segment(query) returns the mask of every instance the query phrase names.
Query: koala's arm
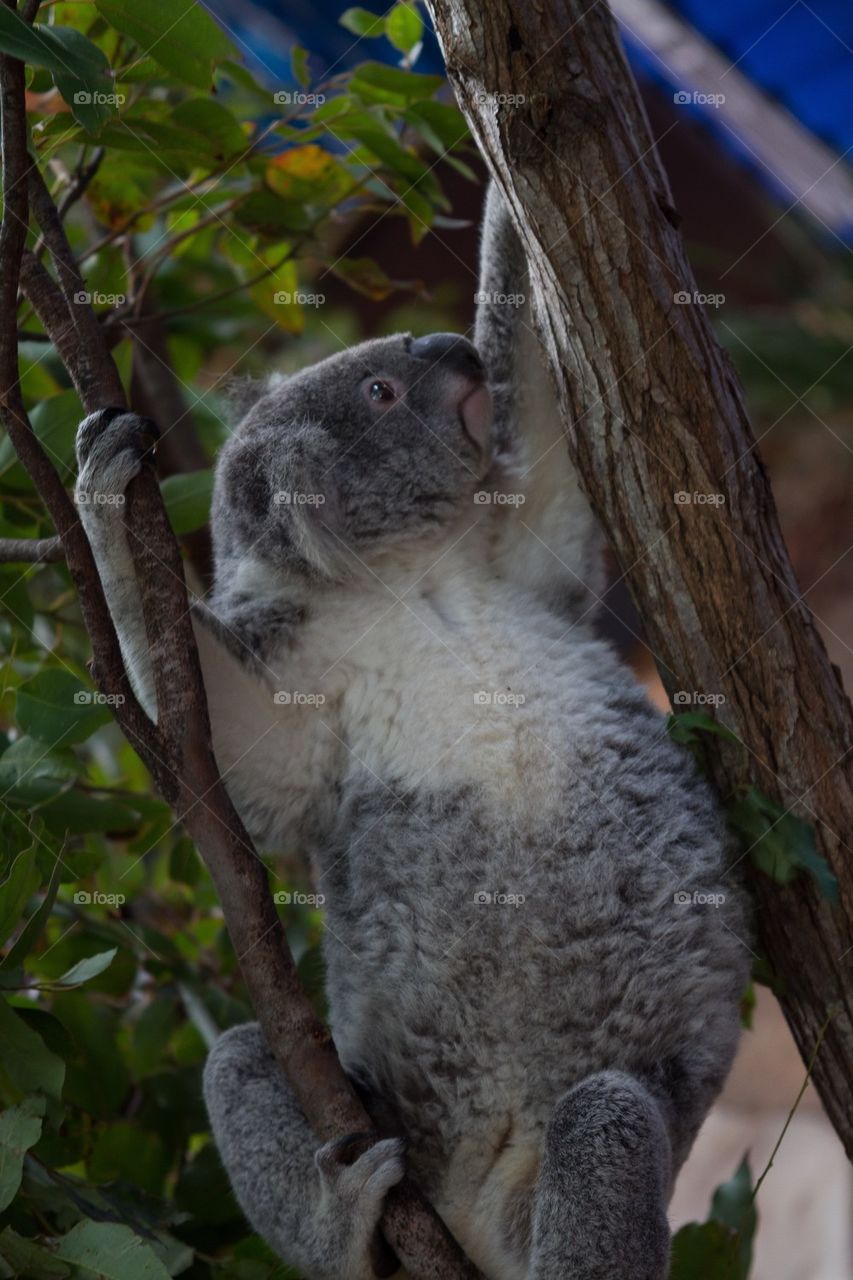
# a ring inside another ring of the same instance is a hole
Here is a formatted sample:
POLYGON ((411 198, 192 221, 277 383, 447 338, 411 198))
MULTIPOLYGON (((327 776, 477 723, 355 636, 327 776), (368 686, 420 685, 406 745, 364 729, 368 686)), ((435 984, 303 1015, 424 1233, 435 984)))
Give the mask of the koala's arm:
POLYGON ((603 540, 568 456, 560 415, 549 371, 531 322, 529 271, 524 251, 497 187, 492 182, 487 193, 482 232, 479 294, 473 339, 484 362, 494 402, 498 477, 503 492, 511 499, 498 513, 501 531, 494 558, 497 572, 547 598, 554 608, 575 619, 594 610, 603 587, 603 540))
MULTIPOLYGON (((304 847, 324 819, 331 774, 339 744, 313 708, 286 702, 287 676, 272 669, 266 660, 271 644, 282 652, 293 639, 294 616, 285 606, 264 609, 257 601, 242 610, 235 604, 212 608, 195 601, 192 616, 209 706, 214 747, 221 774, 253 838, 263 847, 282 851, 304 847)), ((132 688, 149 717, 157 722, 155 683, 141 600, 123 516, 125 491, 157 439, 156 426, 132 413, 106 409, 84 419, 78 431, 77 446, 79 470, 76 491, 77 508, 93 552, 132 688)))

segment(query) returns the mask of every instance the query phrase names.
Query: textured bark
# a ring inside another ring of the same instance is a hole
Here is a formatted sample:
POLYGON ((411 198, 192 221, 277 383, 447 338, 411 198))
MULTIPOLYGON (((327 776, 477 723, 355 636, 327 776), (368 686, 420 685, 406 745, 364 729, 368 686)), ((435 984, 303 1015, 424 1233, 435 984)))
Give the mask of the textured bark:
POLYGON ((832 1016, 814 1068, 814 1081, 846 1150, 853 1158, 853 983, 853 872, 848 845, 853 804, 850 749, 853 732, 850 706, 797 585, 733 368, 716 341, 701 305, 676 303, 675 294, 695 291, 665 176, 608 7, 579 0, 431 0, 432 13, 457 97, 523 239, 531 266, 535 323, 558 388, 569 451, 628 581, 667 691, 724 695, 717 716, 740 736, 749 752, 712 740, 711 768, 722 795, 748 778, 774 799, 815 824, 818 846, 839 880, 841 904, 833 907, 804 876, 784 889, 758 872, 752 874, 759 937, 783 986, 782 1005, 803 1057, 808 1061, 825 1019, 832 1016), (724 504, 677 503, 675 493, 724 495, 724 504))

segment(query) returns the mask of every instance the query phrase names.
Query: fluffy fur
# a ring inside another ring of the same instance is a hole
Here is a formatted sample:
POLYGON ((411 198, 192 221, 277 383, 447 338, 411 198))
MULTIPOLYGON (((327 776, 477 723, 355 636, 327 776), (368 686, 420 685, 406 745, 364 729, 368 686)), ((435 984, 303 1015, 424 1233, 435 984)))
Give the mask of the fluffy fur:
MULTIPOLYGON (((499 299, 526 289, 523 258, 508 220, 493 194, 487 208, 476 346, 442 335, 428 342, 401 335, 365 343, 278 383, 252 406, 219 460, 213 515, 217 585, 197 624, 219 764, 247 826, 266 850, 304 850, 326 903, 325 949, 331 1027, 344 1064, 366 1096, 386 1100, 406 1137, 407 1163, 469 1255, 494 1280, 663 1280, 669 1258, 666 1207, 673 1180, 732 1061, 748 957, 743 903, 725 872, 726 836, 712 796, 591 621, 601 580, 599 535, 564 454, 556 409, 521 307, 499 299), (490 422, 479 352, 496 409, 490 422)), ((368 1280, 368 1247, 387 1190, 402 1174, 401 1144, 389 1138, 348 1167, 329 1146, 319 1150, 255 1025, 222 1035, 208 1061, 204 1085, 214 1133, 240 1202, 256 1229, 310 1280, 368 1280)), ((99 435, 90 418, 80 440, 85 483, 115 482, 114 460, 134 448, 127 415, 99 435)), ((80 507, 102 569, 120 544, 118 507, 80 507)), ((137 625, 114 563, 105 575, 119 632, 137 625)), ((140 688, 154 698, 139 642, 124 638, 140 688)))

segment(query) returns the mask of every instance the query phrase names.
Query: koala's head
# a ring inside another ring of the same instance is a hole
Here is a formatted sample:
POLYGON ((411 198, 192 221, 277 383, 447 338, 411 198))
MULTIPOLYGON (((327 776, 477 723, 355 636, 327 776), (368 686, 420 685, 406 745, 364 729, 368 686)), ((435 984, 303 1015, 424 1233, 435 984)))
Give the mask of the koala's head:
POLYGON ((293 570, 337 576, 345 564, 392 543, 424 537, 453 522, 470 501, 491 462, 492 407, 481 361, 472 343, 454 334, 438 334, 416 339, 403 335, 368 341, 288 377, 277 377, 250 409, 223 450, 218 465, 212 517, 218 568, 246 555, 293 570))

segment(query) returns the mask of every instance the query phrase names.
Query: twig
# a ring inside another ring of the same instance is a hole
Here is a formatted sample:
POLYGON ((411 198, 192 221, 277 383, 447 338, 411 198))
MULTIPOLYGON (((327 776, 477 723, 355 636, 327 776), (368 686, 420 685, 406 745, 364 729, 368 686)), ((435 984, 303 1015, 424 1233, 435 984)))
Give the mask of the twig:
POLYGON ((62 560, 64 556, 62 540, 57 536, 38 539, 0 539, 0 563, 48 563, 62 560))
POLYGON ((805 1077, 763 1171, 754 1186, 750 1201, 755 1202, 760 1188, 773 1166, 775 1158, 779 1150, 810 1081, 814 1065, 835 1011, 831 1010, 819 1030, 813 1051, 807 1066, 805 1077))

